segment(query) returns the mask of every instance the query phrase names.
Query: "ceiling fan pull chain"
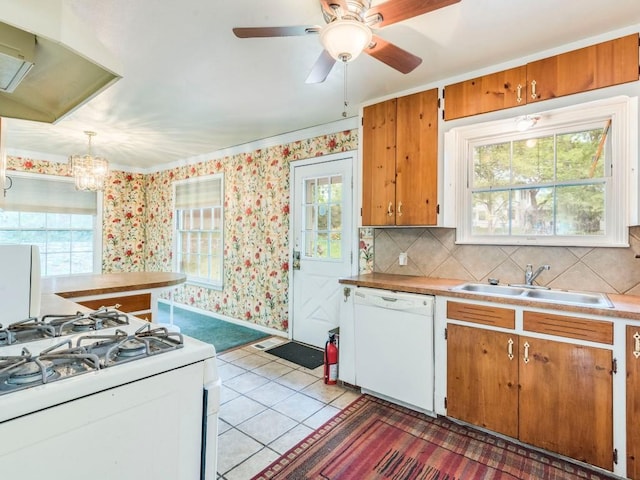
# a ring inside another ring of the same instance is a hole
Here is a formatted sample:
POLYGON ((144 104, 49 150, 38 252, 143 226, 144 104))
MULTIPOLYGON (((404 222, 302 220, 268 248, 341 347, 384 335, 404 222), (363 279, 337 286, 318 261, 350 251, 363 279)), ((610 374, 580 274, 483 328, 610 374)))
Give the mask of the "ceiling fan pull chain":
POLYGON ((343 118, 347 118, 347 114, 346 110, 348 106, 347 89, 347 74, 348 62, 343 62, 344 72, 344 105, 343 103, 344 109, 342 113, 343 118))

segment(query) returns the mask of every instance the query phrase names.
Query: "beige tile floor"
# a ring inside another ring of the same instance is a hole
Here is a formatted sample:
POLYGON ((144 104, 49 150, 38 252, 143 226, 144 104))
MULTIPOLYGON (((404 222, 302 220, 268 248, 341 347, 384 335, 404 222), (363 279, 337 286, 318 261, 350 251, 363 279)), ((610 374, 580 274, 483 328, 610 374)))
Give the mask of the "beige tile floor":
POLYGON ((218 355, 218 370, 222 381, 221 404, 219 414, 218 459, 218 480, 248 480, 306 437, 358 397, 358 391, 339 385, 324 385, 323 366, 310 370, 272 355, 249 345, 218 355))

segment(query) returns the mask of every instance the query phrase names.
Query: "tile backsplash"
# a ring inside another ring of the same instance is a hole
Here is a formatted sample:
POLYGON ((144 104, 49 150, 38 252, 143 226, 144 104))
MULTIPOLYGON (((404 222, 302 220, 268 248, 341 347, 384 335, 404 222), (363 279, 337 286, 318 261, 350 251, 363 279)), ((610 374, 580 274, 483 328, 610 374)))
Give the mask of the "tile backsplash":
POLYGON ((360 271, 459 279, 465 281, 486 282, 488 278, 497 278, 502 283, 523 283, 526 264, 533 264, 534 269, 543 264, 551 264, 551 269, 540 274, 535 283, 554 288, 640 295, 640 258, 636 258, 636 254, 640 254, 640 227, 631 227, 629 231, 629 248, 560 247, 464 245, 455 245, 455 229, 435 228, 360 228, 360 271), (398 257, 401 252, 408 253, 407 266, 399 266, 398 257))

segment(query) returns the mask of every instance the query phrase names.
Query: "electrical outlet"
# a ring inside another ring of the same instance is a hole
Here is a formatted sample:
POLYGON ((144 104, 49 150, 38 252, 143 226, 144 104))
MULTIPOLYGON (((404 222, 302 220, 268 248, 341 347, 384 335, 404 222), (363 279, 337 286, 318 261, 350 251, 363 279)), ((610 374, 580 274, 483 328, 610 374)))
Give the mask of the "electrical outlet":
POLYGON ((408 265, 407 264, 408 257, 406 252, 403 252, 399 254, 399 265, 404 266, 408 265))

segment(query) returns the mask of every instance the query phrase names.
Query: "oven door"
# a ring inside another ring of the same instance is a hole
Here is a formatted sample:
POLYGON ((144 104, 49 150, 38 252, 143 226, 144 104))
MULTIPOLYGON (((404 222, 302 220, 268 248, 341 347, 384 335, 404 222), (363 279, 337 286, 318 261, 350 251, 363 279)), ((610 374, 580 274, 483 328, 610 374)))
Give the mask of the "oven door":
MULTIPOLYGON (((192 480, 201 477, 203 400, 203 382, 208 361, 196 363, 87 396, 1 423, 0 428, 0 464, 3 478, 30 480, 49 478, 72 480, 155 480, 159 479, 192 480)), ((85 374, 82 381, 91 381, 92 374, 85 374)), ((46 394, 46 388, 39 393, 46 394)))

